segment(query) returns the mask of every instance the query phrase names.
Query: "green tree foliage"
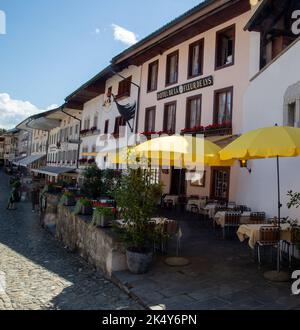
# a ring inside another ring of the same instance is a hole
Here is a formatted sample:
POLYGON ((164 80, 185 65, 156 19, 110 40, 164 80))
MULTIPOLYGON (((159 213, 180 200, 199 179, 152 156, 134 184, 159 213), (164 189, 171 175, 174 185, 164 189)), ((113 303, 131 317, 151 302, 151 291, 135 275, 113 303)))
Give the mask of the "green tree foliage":
POLYGON ((102 180, 101 182, 102 176, 102 171, 98 168, 96 164, 87 167, 84 172, 83 174, 84 178, 83 185, 83 191, 87 197, 91 198, 96 199, 101 196, 101 190, 102 180))
POLYGON ((139 169, 130 169, 123 174, 119 185, 114 192, 114 196, 116 200, 119 211, 124 219, 126 224, 125 229, 125 235, 123 235, 124 240, 127 244, 128 248, 135 251, 142 252, 149 246, 153 240, 155 233, 149 226, 149 220, 153 217, 156 205, 162 193, 162 186, 159 184, 153 184, 151 171, 139 169))

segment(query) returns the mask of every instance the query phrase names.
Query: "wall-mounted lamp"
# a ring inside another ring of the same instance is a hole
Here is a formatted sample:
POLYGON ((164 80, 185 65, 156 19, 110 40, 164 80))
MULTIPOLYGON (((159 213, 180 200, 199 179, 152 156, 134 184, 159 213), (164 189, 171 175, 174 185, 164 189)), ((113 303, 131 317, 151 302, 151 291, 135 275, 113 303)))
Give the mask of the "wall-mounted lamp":
POLYGON ((250 0, 250 4, 253 6, 256 6, 258 2, 258 0, 250 0))
POLYGON ((252 169, 248 168, 248 161, 246 160, 240 160, 240 167, 243 168, 247 169, 250 174, 252 173, 252 169))

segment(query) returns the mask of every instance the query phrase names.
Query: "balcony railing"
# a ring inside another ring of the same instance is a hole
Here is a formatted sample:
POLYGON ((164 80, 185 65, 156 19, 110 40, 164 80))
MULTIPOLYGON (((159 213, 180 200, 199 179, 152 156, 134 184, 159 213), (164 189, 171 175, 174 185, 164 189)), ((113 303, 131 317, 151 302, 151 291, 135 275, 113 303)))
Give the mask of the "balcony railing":
POLYGON ((80 132, 80 134, 83 138, 84 137, 92 135, 96 135, 100 134, 100 130, 98 129, 96 128, 98 127, 93 127, 90 129, 85 129, 80 132))

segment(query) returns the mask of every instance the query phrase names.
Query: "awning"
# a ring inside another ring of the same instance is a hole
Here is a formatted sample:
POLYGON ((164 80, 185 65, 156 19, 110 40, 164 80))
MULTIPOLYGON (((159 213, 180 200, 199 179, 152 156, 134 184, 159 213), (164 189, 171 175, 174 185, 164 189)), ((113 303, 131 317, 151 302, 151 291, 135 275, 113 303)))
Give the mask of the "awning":
POLYGON ((16 165, 24 167, 26 167, 39 160, 47 156, 45 155, 47 154, 39 154, 35 155, 32 155, 21 160, 22 161, 16 162, 16 165))
POLYGON ((14 158, 12 162, 13 162, 13 165, 18 165, 18 163, 22 160, 26 158, 26 156, 24 156, 20 157, 14 158))
POLYGON ((32 172, 43 174, 47 175, 52 176, 58 177, 59 175, 75 172, 76 169, 75 168, 61 167, 45 166, 47 167, 42 167, 38 169, 33 169, 32 172))

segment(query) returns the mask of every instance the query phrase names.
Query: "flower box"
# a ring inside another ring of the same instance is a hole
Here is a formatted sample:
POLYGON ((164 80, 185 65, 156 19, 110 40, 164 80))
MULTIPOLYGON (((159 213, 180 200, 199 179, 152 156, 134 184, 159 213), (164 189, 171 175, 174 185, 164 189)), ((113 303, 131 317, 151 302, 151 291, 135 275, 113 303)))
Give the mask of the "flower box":
POLYGON ((168 131, 161 131, 157 133, 157 134, 161 136, 162 135, 173 135, 176 133, 174 131, 170 131, 166 130, 168 131))

